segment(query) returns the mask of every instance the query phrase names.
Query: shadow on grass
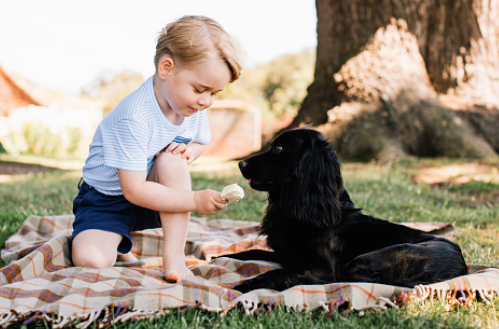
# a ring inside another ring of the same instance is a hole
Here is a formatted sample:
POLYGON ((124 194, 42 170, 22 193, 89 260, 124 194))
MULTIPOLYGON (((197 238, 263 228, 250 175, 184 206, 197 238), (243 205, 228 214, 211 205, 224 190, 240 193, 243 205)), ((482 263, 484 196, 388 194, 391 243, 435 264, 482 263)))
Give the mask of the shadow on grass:
POLYGON ((0 175, 17 175, 35 173, 44 173, 51 172, 57 170, 61 170, 61 169, 43 165, 37 164, 32 164, 16 162, 8 161, 0 161, 0 175))

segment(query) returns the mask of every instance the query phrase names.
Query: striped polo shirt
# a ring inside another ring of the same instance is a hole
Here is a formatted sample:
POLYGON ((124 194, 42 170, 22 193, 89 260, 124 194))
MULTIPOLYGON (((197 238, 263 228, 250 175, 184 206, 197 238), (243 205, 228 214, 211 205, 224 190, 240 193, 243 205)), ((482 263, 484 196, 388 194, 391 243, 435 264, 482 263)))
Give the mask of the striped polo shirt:
POLYGON ((83 168, 83 178, 86 183, 105 195, 122 195, 118 174, 118 169, 133 171, 140 171, 149 172, 156 154, 163 149, 173 141, 185 143, 196 142, 204 145, 209 143, 211 136, 206 110, 198 112, 189 117, 185 117, 183 123, 179 125, 172 124, 163 114, 155 96, 153 76, 148 79, 136 90, 123 99, 113 110, 106 115, 98 127, 89 148, 89 155, 83 168))

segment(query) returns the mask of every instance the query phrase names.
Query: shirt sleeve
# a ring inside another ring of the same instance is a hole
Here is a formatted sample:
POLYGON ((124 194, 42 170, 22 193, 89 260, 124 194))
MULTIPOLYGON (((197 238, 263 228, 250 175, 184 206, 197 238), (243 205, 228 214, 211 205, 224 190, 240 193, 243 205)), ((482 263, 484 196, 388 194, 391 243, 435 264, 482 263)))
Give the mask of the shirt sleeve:
POLYGON ((204 110, 199 113, 199 117, 198 128, 196 135, 192 141, 200 144, 205 145, 209 144, 212 135, 211 134, 211 130, 209 124, 208 117, 208 113, 207 115, 208 110, 204 110))
POLYGON ((118 121, 111 129, 103 133, 103 147, 104 161, 105 165, 119 169, 133 171, 147 171, 147 144, 148 138, 147 129, 136 121, 126 119, 118 121))

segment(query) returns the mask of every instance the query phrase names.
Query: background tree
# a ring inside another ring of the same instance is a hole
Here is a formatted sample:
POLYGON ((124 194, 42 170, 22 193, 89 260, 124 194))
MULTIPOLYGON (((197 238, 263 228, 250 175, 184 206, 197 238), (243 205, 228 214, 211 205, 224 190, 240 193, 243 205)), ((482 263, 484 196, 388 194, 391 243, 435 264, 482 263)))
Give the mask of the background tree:
POLYGON ((499 0, 405 0, 401 1, 381 0, 316 0, 318 19, 318 44, 314 79, 296 117, 287 129, 306 124, 313 124, 327 136, 342 156, 366 160, 370 159, 395 158, 408 154, 420 156, 458 156, 477 157, 496 156, 499 151, 499 49, 499 0))

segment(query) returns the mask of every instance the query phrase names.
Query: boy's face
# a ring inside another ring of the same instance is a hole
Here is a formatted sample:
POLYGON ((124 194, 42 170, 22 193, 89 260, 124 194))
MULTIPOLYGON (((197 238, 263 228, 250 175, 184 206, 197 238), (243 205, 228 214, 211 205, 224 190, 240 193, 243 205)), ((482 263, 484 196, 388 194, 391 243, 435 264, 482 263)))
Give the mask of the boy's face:
POLYGON ((228 66, 223 60, 217 57, 206 60, 199 64, 190 66, 178 66, 170 57, 165 56, 159 64, 157 74, 158 78, 154 86, 156 97, 161 108, 166 117, 174 124, 178 124, 182 122, 184 117, 188 117, 197 112, 205 109, 211 106, 217 93, 223 90, 230 80, 231 76, 228 66))

